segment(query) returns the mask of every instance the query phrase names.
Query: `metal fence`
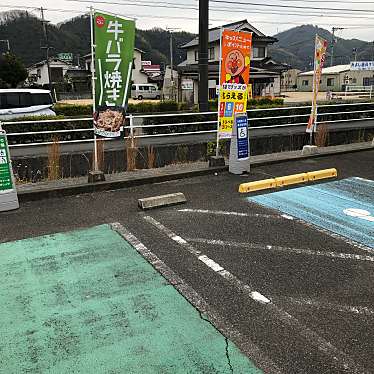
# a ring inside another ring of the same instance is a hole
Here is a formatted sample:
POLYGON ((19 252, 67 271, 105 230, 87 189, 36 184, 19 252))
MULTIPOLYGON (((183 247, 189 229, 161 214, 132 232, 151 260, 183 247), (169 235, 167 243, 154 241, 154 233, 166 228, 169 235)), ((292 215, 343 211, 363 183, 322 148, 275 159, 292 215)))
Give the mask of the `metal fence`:
MULTIPOLYGON (((129 114, 124 125, 121 129, 124 139, 131 137, 140 138, 155 138, 177 136, 191 136, 199 134, 213 134, 217 132, 217 112, 190 112, 188 113, 142 114, 129 114)), ((92 118, 72 118, 70 119, 51 119, 40 121, 13 121, 3 122, 2 125, 8 136, 10 147, 26 147, 53 144, 52 137, 60 137, 59 144, 93 142, 93 130, 91 126, 92 118), (29 125, 36 125, 40 127, 51 125, 58 128, 27 131, 29 125), (63 128, 67 122, 71 126, 87 124, 85 127, 71 128, 63 128), (23 129, 20 131, 6 131, 13 125, 23 129), (36 141, 35 136, 39 137, 36 141)), ((293 107, 283 107, 263 109, 248 109, 249 125, 249 130, 258 129, 285 128, 306 126, 310 112, 310 106, 297 106, 293 107), (279 115, 280 111, 285 115, 279 115)), ((374 120, 374 102, 355 103, 319 105, 317 123, 336 124, 352 121, 374 120)), ((104 139, 110 141, 114 139, 104 139)))

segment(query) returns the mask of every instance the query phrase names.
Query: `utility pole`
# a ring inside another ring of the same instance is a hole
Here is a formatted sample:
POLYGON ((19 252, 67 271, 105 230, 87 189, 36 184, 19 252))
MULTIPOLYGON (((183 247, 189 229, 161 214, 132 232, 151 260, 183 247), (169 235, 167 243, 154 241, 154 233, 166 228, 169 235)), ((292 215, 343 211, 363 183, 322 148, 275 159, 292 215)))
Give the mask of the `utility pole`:
POLYGON ((333 66, 334 60, 334 52, 335 36, 335 31, 342 30, 346 29, 343 27, 332 27, 332 42, 331 53, 331 57, 330 66, 333 66))
POLYGON ((4 40, 0 40, 0 42, 4 42, 7 43, 7 53, 10 53, 10 44, 9 39, 2 39, 4 40))
POLYGON ((199 54, 198 58, 199 70, 199 110, 204 112, 208 110, 208 44, 209 22, 209 0, 199 0, 199 54))
POLYGON ((168 27, 166 28, 170 35, 169 41, 170 45, 170 60, 171 78, 171 96, 172 100, 175 100, 174 82, 173 69, 173 39, 172 32, 179 29, 180 28, 168 28, 168 27))
POLYGON ((48 75, 48 83, 49 89, 52 95, 52 92, 51 75, 50 68, 49 55, 49 51, 52 47, 49 46, 49 42, 47 25, 49 21, 46 21, 44 17, 44 11, 43 7, 40 8, 41 12, 41 20, 43 28, 44 37, 45 41, 45 46, 40 48, 46 50, 46 59, 48 75))
POLYGON ((352 51, 352 53, 354 57, 354 60, 356 63, 357 59, 357 48, 353 48, 352 51))

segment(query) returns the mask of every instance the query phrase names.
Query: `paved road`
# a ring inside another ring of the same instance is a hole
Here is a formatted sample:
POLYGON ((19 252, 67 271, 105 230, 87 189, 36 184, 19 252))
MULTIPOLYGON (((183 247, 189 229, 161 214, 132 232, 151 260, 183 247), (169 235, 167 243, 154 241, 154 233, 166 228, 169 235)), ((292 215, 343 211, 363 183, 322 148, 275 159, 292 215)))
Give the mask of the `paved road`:
MULTIPOLYGON (((104 223, 119 222, 162 262, 183 280, 175 286, 199 307, 203 305, 205 312, 218 328, 252 359, 256 366, 269 373, 374 373, 372 354, 374 350, 374 295, 372 290, 373 280, 374 254, 370 243, 355 241, 330 232, 335 229, 323 225, 316 226, 306 217, 299 219, 297 214, 285 211, 283 203, 266 207, 258 201, 248 201, 249 196, 236 193, 240 182, 332 167, 337 167, 339 174, 339 180, 358 177, 374 181, 374 150, 356 153, 290 162, 254 168, 249 178, 224 174, 151 185, 116 191, 26 203, 17 211, 0 214, 1 242, 98 225, 104 223), (184 192, 189 200, 186 205, 145 212, 138 211, 137 198, 179 191, 184 192)), ((360 193, 355 196, 355 188, 351 188, 353 200, 370 210, 372 202, 363 200, 360 193)), ((339 217, 332 214, 335 223, 343 225, 351 219, 349 215, 339 217)), ((324 186, 328 190, 332 184, 322 183, 314 186, 317 190, 324 186)), ((369 186, 366 191, 371 192, 371 182, 367 182, 369 186)), ((260 192, 257 196, 273 196, 260 192)), ((368 225, 368 235, 374 236, 368 225)), ((329 207, 335 204, 332 197, 329 207)), ((318 200, 314 208, 319 209, 318 200)), ((327 206, 325 201, 320 210, 327 206)))

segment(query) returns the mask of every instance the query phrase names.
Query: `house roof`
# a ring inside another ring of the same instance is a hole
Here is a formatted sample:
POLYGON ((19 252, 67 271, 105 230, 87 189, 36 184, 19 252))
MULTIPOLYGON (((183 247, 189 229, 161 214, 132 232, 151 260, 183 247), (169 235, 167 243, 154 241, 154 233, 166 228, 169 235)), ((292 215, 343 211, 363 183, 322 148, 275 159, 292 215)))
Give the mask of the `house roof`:
MULTIPOLYGON (((224 28, 236 31, 246 31, 253 32, 253 36, 255 40, 260 40, 267 41, 273 43, 277 41, 277 39, 272 37, 268 37, 258 30, 253 26, 246 20, 235 22, 223 25, 220 27, 209 29, 208 40, 209 44, 220 40, 221 28, 224 28)), ((199 38, 195 37, 194 39, 187 43, 181 46, 181 48, 188 48, 198 46, 199 42, 199 38)))
MULTIPOLYGON (((322 75, 327 74, 338 74, 342 72, 348 71, 350 70, 350 66, 349 64, 347 65, 337 65, 325 68, 323 68, 322 73, 322 75)), ((313 71, 309 71, 297 74, 300 76, 305 76, 314 75, 314 71, 312 70, 313 71)))
MULTIPOLYGON (((37 67, 45 65, 47 62, 47 60, 42 60, 42 61, 35 63, 27 68, 29 70, 34 69, 32 68, 37 68, 37 67)), ((51 62, 59 62, 69 66, 71 65, 71 63, 64 61, 54 57, 50 57, 49 60, 51 62)))

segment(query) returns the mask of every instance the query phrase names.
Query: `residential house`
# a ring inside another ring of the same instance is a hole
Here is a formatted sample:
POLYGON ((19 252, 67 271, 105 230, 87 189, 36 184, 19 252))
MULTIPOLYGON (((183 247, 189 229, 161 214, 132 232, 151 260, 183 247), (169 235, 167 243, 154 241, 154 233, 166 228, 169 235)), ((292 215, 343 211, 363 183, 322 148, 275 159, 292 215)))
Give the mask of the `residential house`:
MULTIPOLYGON (((223 25, 222 28, 238 31, 244 31, 253 33, 250 79, 254 96, 276 96, 280 94, 280 90, 281 72, 286 68, 272 60, 268 53, 268 46, 277 41, 277 39, 272 37, 267 36, 249 24, 247 20, 237 22, 223 25)), ((209 98, 212 99, 216 98, 216 87, 219 83, 220 38, 221 32, 221 27, 217 27, 209 30, 208 41, 209 45, 208 54, 209 61, 208 70, 209 98)), ((194 102, 198 103, 198 86, 199 74, 198 59, 199 39, 197 37, 180 47, 187 51, 187 57, 185 61, 178 65, 178 71, 181 76, 181 80, 188 79, 193 79, 194 102)))
MULTIPOLYGON (((49 82, 48 77, 48 65, 46 60, 42 61, 34 64, 27 69, 28 73, 28 79, 27 79, 30 84, 34 84, 42 86, 48 85, 49 82)), ((58 59, 59 58, 49 58, 50 72, 50 79, 52 84, 60 83, 64 81, 64 77, 67 71, 72 68, 72 64, 58 59)))
MULTIPOLYGON (((325 68, 322 71, 322 75, 320 85, 320 91, 328 91, 341 92, 345 91, 345 87, 348 85, 353 86, 374 86, 374 70, 351 70, 351 66, 348 64, 346 65, 337 65, 325 68)), ((308 72, 298 73, 297 86, 298 91, 313 91, 313 81, 314 71, 306 71, 308 72)))
POLYGON ((282 72, 281 81, 281 90, 283 91, 287 91, 296 90, 297 86, 297 84, 298 74, 302 71, 298 69, 289 69, 287 70, 282 72))

